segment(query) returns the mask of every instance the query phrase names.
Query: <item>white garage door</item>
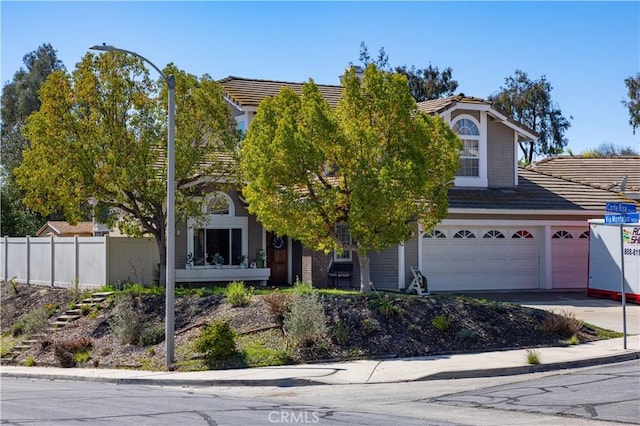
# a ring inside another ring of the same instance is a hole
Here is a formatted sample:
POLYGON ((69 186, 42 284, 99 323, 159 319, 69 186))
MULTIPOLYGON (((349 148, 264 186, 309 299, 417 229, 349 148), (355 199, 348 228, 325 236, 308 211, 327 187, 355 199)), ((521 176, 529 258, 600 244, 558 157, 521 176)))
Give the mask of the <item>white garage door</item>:
POLYGON ((588 280, 588 269, 589 235, 587 227, 576 228, 560 227, 552 227, 551 250, 552 276, 552 288, 556 289, 569 288, 587 288, 588 280))
POLYGON ((430 290, 437 291, 480 290, 537 289, 539 285, 538 271, 539 259, 539 238, 535 229, 460 227, 456 228, 438 228, 434 233, 423 238, 422 271, 427 278, 430 290))

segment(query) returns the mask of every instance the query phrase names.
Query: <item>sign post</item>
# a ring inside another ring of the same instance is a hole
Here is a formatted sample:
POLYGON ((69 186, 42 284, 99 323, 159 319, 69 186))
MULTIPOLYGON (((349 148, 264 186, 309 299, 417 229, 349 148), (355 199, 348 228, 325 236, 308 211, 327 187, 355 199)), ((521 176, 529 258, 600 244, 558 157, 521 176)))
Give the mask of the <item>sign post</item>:
POLYGON ((605 224, 619 224, 620 232, 620 244, 621 266, 621 296, 623 323, 623 349, 627 350, 626 306, 625 283, 624 239, 624 223, 639 223, 639 216, 635 204, 628 203, 606 202, 606 211, 616 214, 608 214, 604 216, 605 224))

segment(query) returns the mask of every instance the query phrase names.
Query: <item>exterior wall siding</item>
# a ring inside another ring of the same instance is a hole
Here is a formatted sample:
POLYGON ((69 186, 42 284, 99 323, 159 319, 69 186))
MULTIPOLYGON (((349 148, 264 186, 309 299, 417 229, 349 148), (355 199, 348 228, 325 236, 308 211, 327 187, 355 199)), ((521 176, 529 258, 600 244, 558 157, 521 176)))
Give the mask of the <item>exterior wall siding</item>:
POLYGON ((417 237, 415 237, 405 243, 404 248, 404 257, 405 261, 404 266, 405 288, 407 288, 410 284, 413 279, 413 275, 410 268, 415 267, 417 268, 419 264, 418 255, 418 247, 419 241, 417 237))
POLYGON ((384 252, 372 253, 369 255, 370 259, 370 269, 371 279, 376 289, 398 289, 398 246, 393 246, 388 248, 384 252))
POLYGON ((473 117, 477 120, 480 121, 480 113, 479 111, 469 110, 456 110, 451 113, 451 120, 453 121, 457 116, 462 115, 469 115, 473 117))
POLYGON ((487 125, 487 131, 488 135, 487 144, 487 161, 488 187, 514 187, 516 169, 514 155, 514 131, 499 123, 489 119, 487 125))

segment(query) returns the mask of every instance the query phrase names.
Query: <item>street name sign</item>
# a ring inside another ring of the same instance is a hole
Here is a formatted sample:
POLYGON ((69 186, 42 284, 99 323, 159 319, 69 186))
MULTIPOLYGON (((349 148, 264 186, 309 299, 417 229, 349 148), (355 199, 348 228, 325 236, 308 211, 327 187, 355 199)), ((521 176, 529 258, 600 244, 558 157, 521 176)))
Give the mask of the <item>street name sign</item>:
POLYGON ((630 213, 635 213, 637 210, 635 204, 628 203, 610 202, 606 202, 606 211, 608 212, 625 214, 630 213))
POLYGON ((611 224, 634 223, 639 223, 640 218, 638 213, 630 213, 626 214, 610 214, 604 216, 604 224, 611 224))

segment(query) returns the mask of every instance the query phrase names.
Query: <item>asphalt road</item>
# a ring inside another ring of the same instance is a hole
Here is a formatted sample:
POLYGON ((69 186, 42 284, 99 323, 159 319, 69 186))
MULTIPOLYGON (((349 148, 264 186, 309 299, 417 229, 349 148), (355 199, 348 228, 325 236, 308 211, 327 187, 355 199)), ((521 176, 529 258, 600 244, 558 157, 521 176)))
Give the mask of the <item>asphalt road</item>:
POLYGON ((640 360, 605 366, 517 376, 368 385, 336 385, 296 387, 240 387, 226 388, 152 387, 98 383, 13 379, 4 378, 2 383, 0 420, 3 425, 73 425, 77 424, 142 425, 265 425, 273 424, 426 425, 576 425, 639 424, 640 414, 640 360))

